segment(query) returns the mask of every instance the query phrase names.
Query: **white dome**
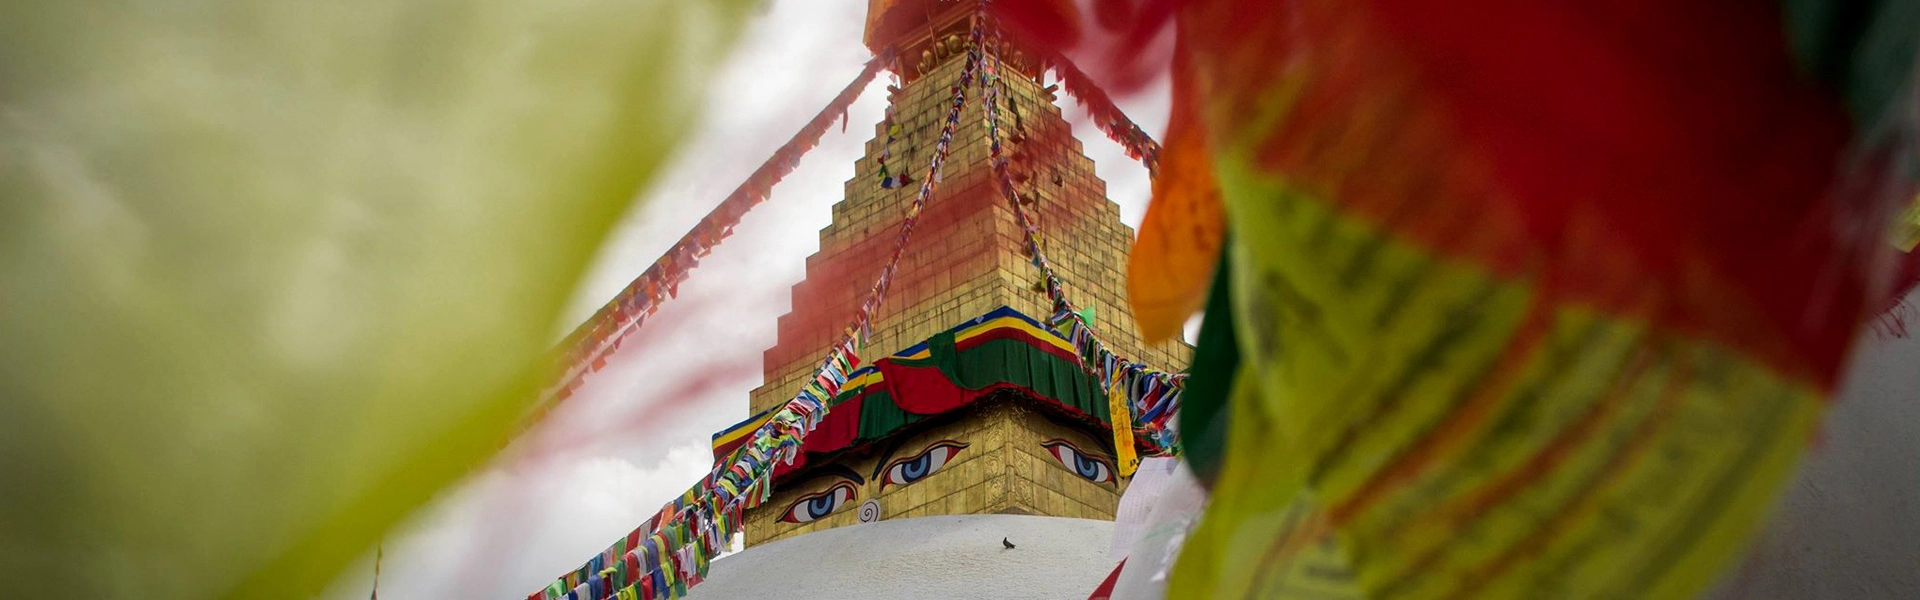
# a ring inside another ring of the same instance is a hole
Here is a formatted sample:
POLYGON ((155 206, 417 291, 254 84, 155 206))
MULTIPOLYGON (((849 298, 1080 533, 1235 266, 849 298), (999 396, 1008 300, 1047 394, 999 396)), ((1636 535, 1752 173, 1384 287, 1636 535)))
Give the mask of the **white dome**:
POLYGON ((780 598, 793 600, 870 598, 892 600, 977 598, 999 600, 1080 600, 1086 598, 1118 562, 1108 556, 1114 524, 1110 521, 1018 515, 956 515, 892 520, 835 528, 772 542, 714 560, 705 581, 689 590, 688 600, 727 600, 757 598, 780 598), (1003 536, 1017 547, 1010 550, 1002 547, 1003 536))

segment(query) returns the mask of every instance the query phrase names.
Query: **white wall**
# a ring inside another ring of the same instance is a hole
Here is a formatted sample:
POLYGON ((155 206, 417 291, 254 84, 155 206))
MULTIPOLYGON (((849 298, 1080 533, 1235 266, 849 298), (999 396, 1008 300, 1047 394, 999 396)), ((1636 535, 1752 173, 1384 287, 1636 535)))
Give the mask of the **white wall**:
MULTIPOLYGON (((1754 599, 1920 599, 1920 323, 1909 323, 1913 330, 1906 339, 1886 339, 1869 334, 1855 355, 1823 433, 1763 536, 1756 541, 1747 560, 1729 574, 1712 598, 1717 600, 1754 599)), ((1920 306, 1920 291, 1907 298, 1910 306, 1920 306)))

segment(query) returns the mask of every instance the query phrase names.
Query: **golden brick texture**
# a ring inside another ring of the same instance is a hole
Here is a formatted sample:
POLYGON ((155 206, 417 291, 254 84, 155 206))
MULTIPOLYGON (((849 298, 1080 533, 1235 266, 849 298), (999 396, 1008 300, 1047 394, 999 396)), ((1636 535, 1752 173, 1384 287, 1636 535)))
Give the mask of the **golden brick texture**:
MULTIPOLYGON (((1040 443, 1059 437, 1111 460, 1105 433, 1052 420, 1016 403, 974 408, 905 439, 882 441, 904 455, 946 438, 970 445, 937 472, 911 485, 885 488, 874 478, 879 454, 839 460, 866 478, 856 498, 837 512, 810 524, 779 523, 778 519, 797 500, 835 485, 830 476, 784 482, 766 504, 748 514, 748 544, 854 523, 859 502, 880 497, 884 518, 998 512, 1111 519, 1122 483, 1095 484, 1070 473, 1040 443)), ((777 343, 764 354, 764 384, 749 395, 752 413, 785 403, 812 374, 848 323, 893 249, 900 224, 923 179, 962 60, 948 59, 894 94, 894 113, 903 133, 888 144, 885 123, 879 124, 832 214, 834 222, 820 232, 820 251, 807 259, 807 278, 792 289, 792 311, 779 319, 777 343), (909 171, 913 184, 883 190, 878 173, 882 154, 891 173, 909 171)), ((1034 288, 1041 275, 1024 254, 1021 233, 989 165, 987 130, 977 88, 971 88, 936 195, 929 199, 883 305, 875 312, 868 345, 859 352, 868 360, 892 353, 1003 305, 1043 320, 1050 312, 1046 295, 1034 288)), ((1006 77, 1001 125, 1021 193, 1028 197, 1048 255, 1075 304, 1096 310, 1095 330, 1116 354, 1168 370, 1183 369, 1191 350, 1179 342, 1143 345, 1124 295, 1126 266, 1133 237, 1056 105, 1038 82, 1020 77, 1006 77)))

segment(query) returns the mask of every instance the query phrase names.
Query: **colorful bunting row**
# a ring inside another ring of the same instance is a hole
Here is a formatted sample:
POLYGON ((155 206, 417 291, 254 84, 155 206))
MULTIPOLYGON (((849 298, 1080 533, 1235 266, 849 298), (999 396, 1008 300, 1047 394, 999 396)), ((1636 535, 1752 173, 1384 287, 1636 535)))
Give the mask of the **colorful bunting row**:
POLYGON ((835 120, 844 118, 848 107, 861 95, 886 61, 876 57, 820 112, 642 274, 569 334, 558 346, 561 378, 546 391, 535 418, 575 392, 585 375, 605 367, 607 357, 618 348, 623 338, 639 328, 665 300, 677 295, 677 287, 694 267, 730 234, 747 212, 768 198, 773 187, 797 167, 802 156, 816 146, 835 120))
MULTIPOLYGON (((1146 447, 1152 456, 1176 455, 1179 451, 1178 438, 1171 426, 1184 385, 1185 375, 1157 370, 1143 363, 1129 361, 1111 352, 1095 333, 1086 316, 1076 309, 1064 291, 1063 282, 1057 275, 1041 246, 1038 228, 1021 201, 1004 157, 999 125, 999 104, 1000 70, 996 56, 995 62, 987 65, 981 80, 990 142, 990 160, 1024 235, 1024 241, 1030 260, 1043 274, 1046 292, 1053 303, 1053 314, 1047 321, 1074 344, 1085 368, 1099 379, 1110 395, 1124 398, 1124 406, 1131 413, 1134 431, 1120 439, 1132 438, 1146 447)), ((1143 160, 1157 156, 1158 146, 1140 132, 1135 140, 1142 140, 1143 160)), ((1130 131, 1138 132, 1139 128, 1126 121, 1130 131)), ((1110 115, 1119 115, 1117 109, 1111 109, 1110 115)), ((1124 454, 1131 450, 1115 448, 1124 454)))
MULTIPOLYGON (((895 140, 903 135, 903 128, 895 119, 891 106, 887 110, 882 124, 886 137, 881 154, 877 159, 877 176, 883 189, 891 189, 900 188, 913 182, 908 173, 903 171, 896 176, 892 173, 888 163, 892 158, 891 150, 895 140)), ((911 145, 909 151, 909 158, 912 153, 911 145)))
POLYGON ((781 409, 703 479, 641 526, 587 563, 528 596, 528 600, 654 600, 680 597, 706 575, 709 559, 717 554, 738 530, 742 512, 768 498, 775 465, 794 461, 805 437, 817 426, 859 362, 854 350, 868 339, 872 316, 883 301, 919 217, 936 188, 976 70, 979 65, 981 32, 976 22, 959 82, 951 87, 952 103, 920 189, 909 208, 896 237, 894 251, 840 340, 834 345, 813 378, 781 409))
POLYGON ((1105 92, 1071 62, 1061 57, 1050 61, 1052 68, 1059 77, 1062 88, 1082 105, 1095 125, 1112 140, 1121 145, 1130 157, 1143 163, 1151 174, 1157 174, 1161 147, 1145 131, 1132 121, 1116 106, 1105 92))

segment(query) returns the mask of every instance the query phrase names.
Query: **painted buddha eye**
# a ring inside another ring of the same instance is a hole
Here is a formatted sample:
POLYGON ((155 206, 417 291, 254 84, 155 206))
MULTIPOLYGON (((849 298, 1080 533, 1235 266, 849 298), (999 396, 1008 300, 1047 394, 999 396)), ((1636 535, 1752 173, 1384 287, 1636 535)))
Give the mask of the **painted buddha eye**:
POLYGON ((1107 460, 1090 455, 1064 439, 1055 439, 1042 443, 1053 455, 1060 464, 1070 472, 1095 483, 1113 483, 1113 469, 1107 460))
POLYGON ((968 445, 950 440, 943 440, 935 443, 914 457, 896 460, 888 465, 882 473, 882 488, 897 485, 906 485, 919 481, 939 470, 968 445))
POLYGON ((778 521, 790 523, 808 523, 834 513, 849 505, 855 496, 855 489, 850 483, 842 482, 821 492, 801 498, 793 503, 778 521))

